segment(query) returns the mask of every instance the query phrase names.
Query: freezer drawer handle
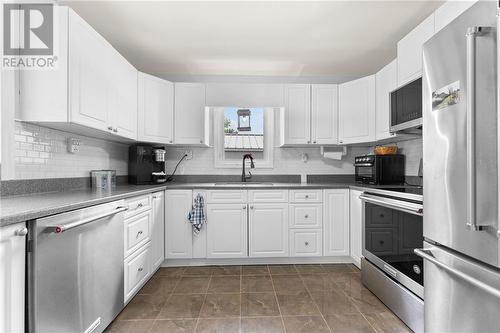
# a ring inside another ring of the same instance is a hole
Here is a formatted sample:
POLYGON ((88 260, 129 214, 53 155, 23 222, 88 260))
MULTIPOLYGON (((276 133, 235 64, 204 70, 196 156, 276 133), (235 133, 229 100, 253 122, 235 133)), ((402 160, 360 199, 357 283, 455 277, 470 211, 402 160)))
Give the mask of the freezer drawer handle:
POLYGON ((89 218, 81 220, 71 223, 61 225, 57 225, 49 226, 46 228, 51 232, 52 232, 56 234, 59 234, 74 228, 90 223, 103 218, 118 214, 127 210, 128 210, 128 207, 124 207, 118 206, 115 210, 108 212, 89 218))
POLYGON ((467 177, 466 181, 467 187, 466 195, 467 199, 467 216, 466 225, 469 230, 474 231, 480 231, 485 229, 478 225, 476 219, 476 151, 475 147, 476 127, 475 121, 476 119, 476 38, 491 31, 490 27, 475 26, 467 28, 466 39, 466 73, 467 99, 466 108, 467 130, 467 145, 466 149, 467 161, 467 177))
POLYGON ((414 249, 414 253, 426 260, 427 260, 439 267, 445 270, 451 274, 464 280, 490 294, 500 299, 500 291, 462 272, 439 261, 433 256, 431 251, 426 249, 414 249))

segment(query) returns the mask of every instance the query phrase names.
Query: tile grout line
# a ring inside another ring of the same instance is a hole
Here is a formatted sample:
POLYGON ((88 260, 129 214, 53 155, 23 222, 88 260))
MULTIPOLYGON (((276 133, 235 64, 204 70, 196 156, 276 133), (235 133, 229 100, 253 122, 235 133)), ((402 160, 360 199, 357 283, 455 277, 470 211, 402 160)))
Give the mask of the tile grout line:
POLYGON ((280 316, 280 318, 282 323, 283 331, 286 333, 286 328, 281 310, 280 304, 278 299, 276 289, 274 285, 274 280, 270 270, 269 265, 265 265, 268 267, 270 279, 271 279, 271 283, 273 287, 274 294, 280 316))
POLYGON ((312 296, 311 292, 307 286, 304 282, 302 275, 299 272, 299 276, 301 280, 304 285, 309 296, 315 305, 322 318, 324 322, 327 326, 328 330, 332 333, 333 333, 333 331, 330 327, 317 303, 312 296))
POLYGON ((208 289, 209 289, 213 274, 211 274, 209 278, 209 281, 207 287, 205 291, 204 299, 200 308, 200 310, 196 319, 196 323, 194 328, 193 333, 196 333, 197 328, 200 320, 201 312, 206 301, 206 299, 208 295, 208 289))

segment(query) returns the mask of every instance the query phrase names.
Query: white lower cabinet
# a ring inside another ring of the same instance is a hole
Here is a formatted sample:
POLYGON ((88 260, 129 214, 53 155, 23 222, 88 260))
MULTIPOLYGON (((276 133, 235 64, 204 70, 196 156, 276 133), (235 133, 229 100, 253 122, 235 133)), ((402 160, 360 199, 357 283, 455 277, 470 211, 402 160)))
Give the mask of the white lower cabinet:
POLYGON ((357 190, 350 190, 350 234, 351 252, 351 256, 358 267, 360 267, 360 264, 362 256, 362 233, 362 218, 363 212, 362 201, 359 197, 364 192, 357 190))
POLYGON ((165 210, 164 191, 153 193, 152 198, 152 208, 151 231, 151 259, 152 271, 154 271, 163 263, 165 256, 165 230, 164 232, 165 224, 165 210))
POLYGON ((124 275, 125 297, 125 302, 127 302, 142 286, 147 280, 152 270, 151 265, 150 244, 149 242, 146 244, 133 254, 126 259, 124 265, 124 275))
POLYGON ((288 204, 284 203, 250 203, 249 208, 249 257, 284 257, 288 256, 288 204))
POLYGON ((207 204, 207 258, 240 258, 248 256, 247 241, 247 204, 207 204))
POLYGON ((167 190, 165 193, 165 259, 188 258, 192 258, 192 227, 187 217, 192 205, 192 190, 167 190))
POLYGON ((349 256, 349 233, 349 208, 349 189, 332 189, 330 190, 324 190, 323 220, 324 246, 324 256, 349 256))
POLYGON ((322 229, 290 229, 290 257, 309 257, 322 256, 322 229))
POLYGON ((25 331, 24 327, 25 295, 25 246, 26 244, 25 223, 19 223, 7 226, 0 227, 0 332, 5 332, 20 333, 25 331))

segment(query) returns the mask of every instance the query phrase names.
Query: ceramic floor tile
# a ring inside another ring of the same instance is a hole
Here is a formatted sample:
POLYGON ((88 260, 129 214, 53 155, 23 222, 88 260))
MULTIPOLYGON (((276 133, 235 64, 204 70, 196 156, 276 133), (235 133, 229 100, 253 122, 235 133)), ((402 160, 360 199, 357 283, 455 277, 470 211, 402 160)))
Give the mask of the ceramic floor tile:
POLYGON ((305 292, 306 288, 300 276, 296 275, 289 275, 291 276, 283 275, 278 275, 276 276, 272 276, 272 278, 275 290, 278 294, 279 293, 305 292))
POLYGON ((283 320, 285 327, 287 333, 308 333, 312 332, 317 333, 329 333, 330 331, 324 319, 320 316, 284 316, 283 320))
POLYGON ((372 314, 366 314, 365 316, 370 323, 375 329, 377 332, 384 333, 411 333, 412 331, 396 316, 390 312, 382 312, 384 313, 372 314))
POLYGON ((187 267, 184 272, 183 275, 186 276, 210 276, 212 273, 212 267, 210 266, 195 266, 193 267, 187 267))
POLYGON ((241 292, 270 292, 274 291, 273 283, 270 276, 242 276, 241 281, 241 292))
POLYGON ((175 277, 163 276, 155 275, 149 280, 139 292, 138 294, 158 294, 156 293, 168 294, 172 292, 176 286, 180 279, 179 277, 175 277))
POLYGON ((154 323, 154 320, 116 320, 104 330, 105 333, 148 333, 154 323))
POLYGON ((326 273, 326 272, 322 265, 318 264, 306 264, 302 265, 295 265, 295 266, 297 270, 300 274, 309 274, 326 273))
POLYGON ((335 314, 358 313, 359 315, 359 312, 350 298, 343 293, 338 291, 320 291, 316 292, 311 292, 312 297, 315 303, 318 305, 319 309, 323 315, 335 314))
POLYGON ((316 291, 331 290, 339 289, 339 286, 335 283, 335 279, 331 275, 327 274, 303 274, 301 276, 302 280, 306 287, 310 292, 316 291))
POLYGON ((341 272, 345 273, 349 273, 353 272, 353 269, 351 264, 321 264, 322 267, 325 272, 334 273, 341 273, 341 272))
POLYGON ((196 330, 197 333, 239 333, 240 329, 240 318, 213 318, 215 319, 200 318, 197 325, 196 330))
POLYGON ((274 275, 289 275, 298 274, 298 272, 295 267, 294 265, 270 265, 268 266, 271 274, 274 275))
POLYGON ((336 314, 326 315, 325 319, 332 331, 336 333, 376 333, 366 319, 362 315, 358 313, 359 314, 336 314))
POLYGON ((270 274, 269 269, 267 266, 268 265, 253 265, 249 266, 242 266, 242 275, 266 275, 270 274))
POLYGON ((362 290, 359 296, 352 297, 354 303, 361 313, 366 314, 375 314, 385 312, 390 312, 390 310, 373 294, 368 290, 362 290))
POLYGON ((362 293, 370 291, 365 287, 363 285, 360 278, 353 274, 348 273, 348 274, 341 276, 334 274, 331 279, 339 286, 339 289, 346 293, 349 296, 353 298, 358 298, 362 297, 362 293))
POLYGON ((241 276, 212 276, 209 285, 207 293, 240 293, 241 276))
POLYGON ((190 318, 198 318, 199 314, 205 298, 205 295, 201 294, 195 295, 180 295, 172 294, 168 299, 158 316, 157 319, 167 319, 190 318))
POLYGON ((215 266, 213 267, 212 268, 212 275, 218 276, 221 275, 241 275, 241 266, 215 266))
POLYGON ((273 293, 241 293, 241 316, 279 316, 280 314, 275 294, 273 293))
POLYGON ((240 308, 241 294, 208 294, 203 305, 200 313, 200 317, 204 318, 211 317, 215 318, 230 317, 240 317, 240 308))
POLYGON ((150 333, 190 333, 194 332, 197 323, 197 319, 178 319, 174 320, 156 320, 153 325, 153 326, 149 332, 150 333))
POLYGON ((243 317, 241 320, 241 333, 285 333, 281 317, 261 317, 247 318, 243 317))
POLYGON ((310 295, 306 292, 298 292, 300 293, 288 294, 277 294, 278 303, 282 315, 298 316, 301 315, 320 315, 318 308, 313 300, 310 295))
POLYGON ((155 275, 161 276, 180 277, 185 272, 186 268, 184 267, 161 267, 157 272, 155 275))
POLYGON ((179 294, 189 294, 206 293, 210 281, 210 277, 198 276, 183 276, 174 289, 172 293, 179 294))
POLYGON ((161 294, 154 294, 152 295, 136 295, 128 304, 122 312, 118 315, 118 320, 125 320, 148 319, 155 319, 168 298, 169 297, 161 294))

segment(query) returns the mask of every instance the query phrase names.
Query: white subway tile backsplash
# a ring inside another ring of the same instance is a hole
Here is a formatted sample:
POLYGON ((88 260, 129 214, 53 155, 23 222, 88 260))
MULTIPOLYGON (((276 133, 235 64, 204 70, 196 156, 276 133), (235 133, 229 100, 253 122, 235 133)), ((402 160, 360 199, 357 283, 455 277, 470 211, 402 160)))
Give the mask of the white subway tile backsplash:
POLYGON ((77 135, 40 126, 16 121, 15 126, 15 179, 57 178, 74 177, 88 177, 91 169, 115 169, 118 175, 126 175, 128 171, 128 145, 77 135), (80 151, 74 154, 67 152, 66 141, 68 137, 81 139, 80 151))

